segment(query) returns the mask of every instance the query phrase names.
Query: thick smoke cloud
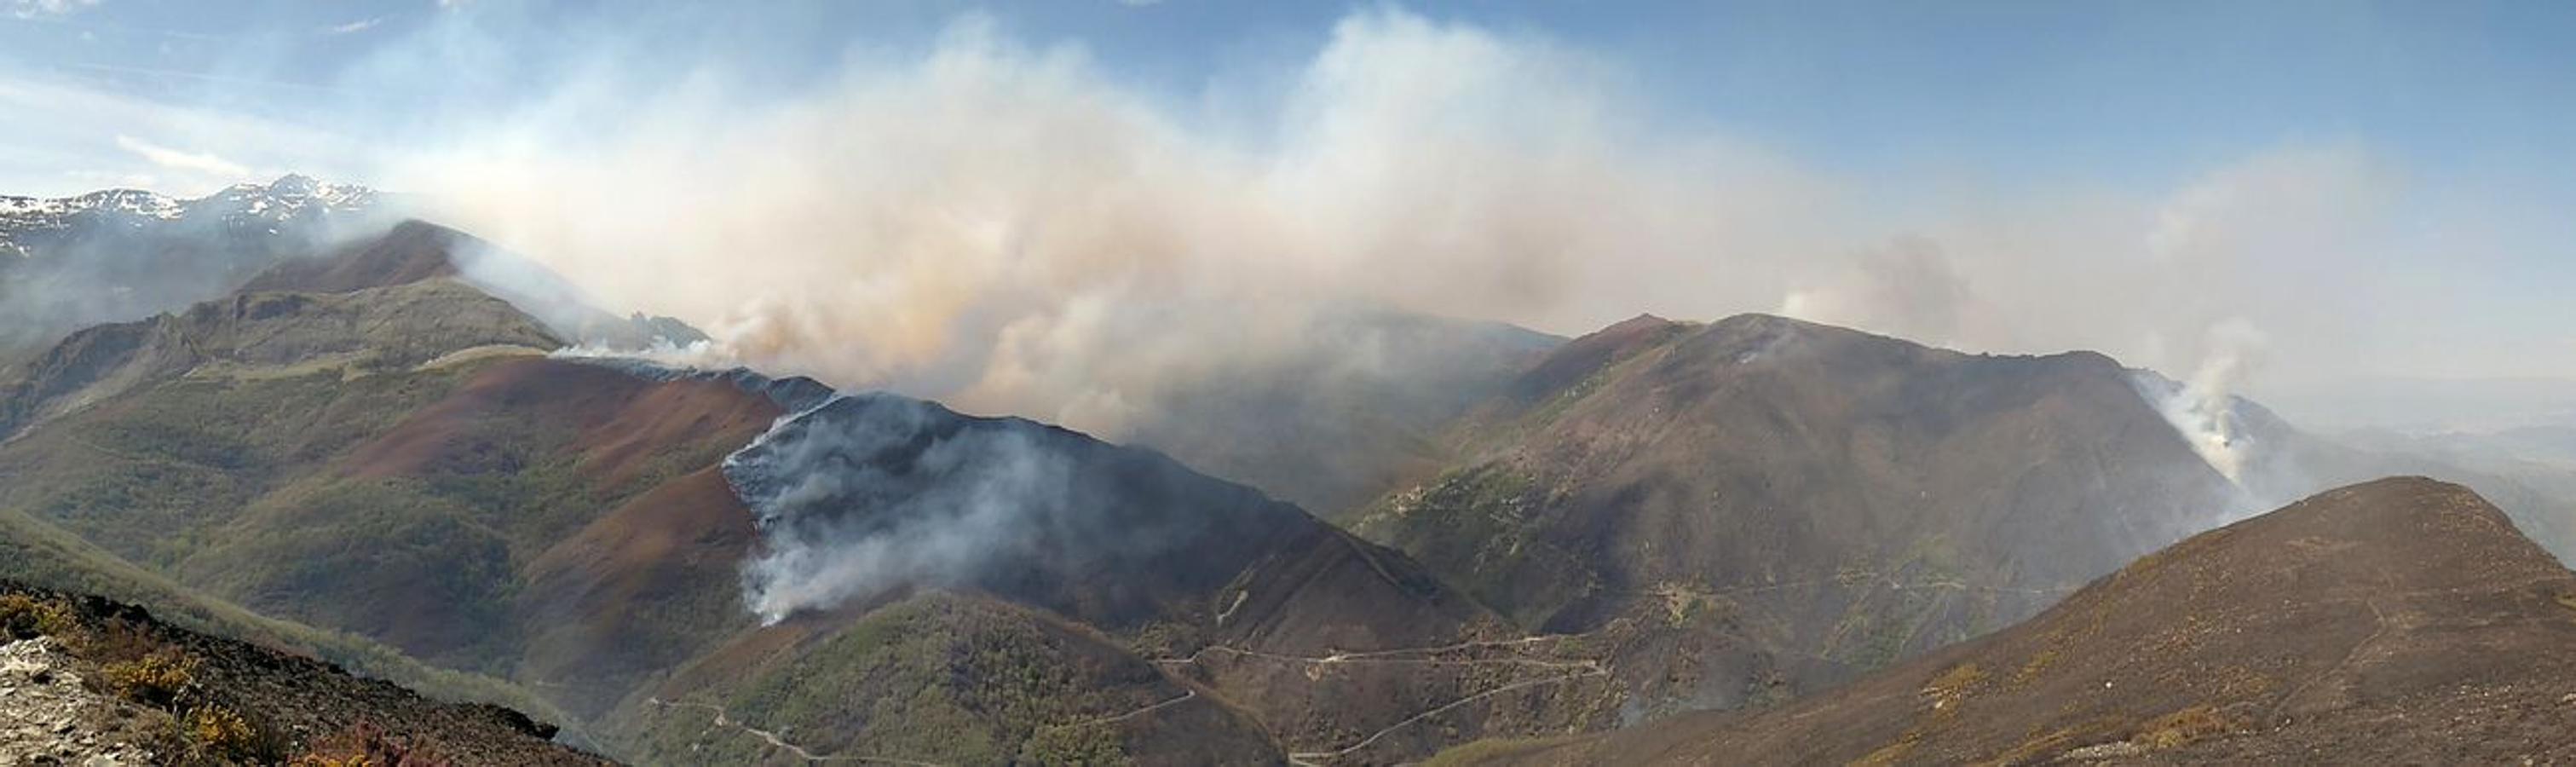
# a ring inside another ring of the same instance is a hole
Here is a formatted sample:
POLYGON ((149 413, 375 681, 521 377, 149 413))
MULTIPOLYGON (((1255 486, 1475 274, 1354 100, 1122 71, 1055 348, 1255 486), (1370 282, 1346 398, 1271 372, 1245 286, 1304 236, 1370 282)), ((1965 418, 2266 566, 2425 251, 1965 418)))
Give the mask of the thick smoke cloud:
POLYGON ((1820 171, 1720 130, 1665 117, 1613 60, 1555 43, 1381 9, 1345 18, 1320 49, 1276 77, 1214 78, 1196 107, 1123 84, 1074 46, 1032 46, 971 18, 920 55, 855 55, 845 73, 784 98, 713 71, 638 88, 607 76, 577 80, 516 120, 452 130, 453 139, 392 166, 387 183, 428 193, 438 217, 545 262, 612 305, 679 317, 709 331, 721 357, 778 371, 935 398, 973 412, 1022 414, 1123 439, 1178 387, 1318 357, 1318 316, 1356 305, 1505 321, 1572 335, 1642 312, 1708 318, 1743 311, 1776 311, 1980 351, 2042 352, 2091 347, 2160 371, 2198 369, 2211 325, 2242 318, 2305 358, 2267 370, 2348 372, 2368 343, 2351 321, 2398 286, 2372 275, 2407 243, 2383 225, 2404 184, 2361 144, 2291 144, 2180 177, 2170 191, 1885 189, 1820 171))
POLYGON ((976 23, 962 24, 925 59, 862 69, 800 100, 738 105, 718 86, 677 88, 607 134, 560 142, 558 114, 584 111, 588 88, 541 117, 410 165, 396 184, 433 193, 438 217, 535 257, 618 305, 677 316, 704 327, 736 359, 768 369, 938 398, 972 411, 1023 414, 1118 437, 1173 385, 1314 356, 1318 317, 1363 305, 1583 330, 1654 295, 1707 310, 1768 304, 1762 258, 1730 265, 1725 291, 1641 276, 1710 272, 1726 251, 1786 251, 1807 183, 1774 158, 1721 141, 1660 136, 1638 122, 1606 67, 1577 53, 1392 12, 1348 19, 1278 97, 1264 131, 1214 130, 1108 81, 1077 50, 1025 48, 976 23))
POLYGON ((1928 344, 1951 344, 1960 336, 1965 315, 1975 311, 1972 290, 1937 242, 1912 236, 1855 255, 1847 271, 1834 277, 1831 282, 1790 290, 1777 311, 1784 315, 1845 326, 1890 330, 1928 344))

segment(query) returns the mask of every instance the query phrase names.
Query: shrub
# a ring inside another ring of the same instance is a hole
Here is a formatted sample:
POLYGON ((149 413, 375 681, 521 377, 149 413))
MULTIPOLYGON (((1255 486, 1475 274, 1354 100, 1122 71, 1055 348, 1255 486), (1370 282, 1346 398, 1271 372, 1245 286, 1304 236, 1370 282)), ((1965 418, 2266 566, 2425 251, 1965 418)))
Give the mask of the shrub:
POLYGON ((2236 729, 2235 724, 2206 705, 2200 705, 2174 712, 2147 723, 2131 741, 2146 748, 2159 750, 2179 747, 2231 732, 2236 729))
POLYGON ((164 648, 137 659, 104 664, 102 670, 112 690, 120 696, 132 701, 158 707, 168 707, 194 684, 199 664, 196 658, 174 648, 164 648))
POLYGON ((183 731, 190 744, 200 753, 237 761, 257 761, 263 750, 257 732, 243 715, 218 705, 206 705, 192 708, 182 720, 183 731))
POLYGON ((0 640, 30 639, 39 636, 66 636, 79 626, 71 611, 58 601, 42 600, 23 594, 0 595, 0 640))
POLYGON ((1094 725, 1088 726, 1039 728, 1022 746, 1020 762, 1037 765, 1064 766, 1121 765, 1133 763, 1123 751, 1117 731, 1113 727, 1094 725))

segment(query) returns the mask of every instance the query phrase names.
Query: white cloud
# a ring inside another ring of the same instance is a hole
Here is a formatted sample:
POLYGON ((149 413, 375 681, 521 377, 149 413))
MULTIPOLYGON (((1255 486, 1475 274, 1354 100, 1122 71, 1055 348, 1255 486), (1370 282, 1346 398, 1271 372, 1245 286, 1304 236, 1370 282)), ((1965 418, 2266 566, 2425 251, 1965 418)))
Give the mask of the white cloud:
POLYGON ((138 156, 157 166, 196 173, 247 179, 252 173, 248 167, 209 153, 179 150, 119 134, 114 140, 119 148, 138 156))
POLYGON ((382 17, 375 17, 327 27, 322 30, 323 34, 336 35, 341 35, 359 32, 374 28, 380 25, 386 20, 382 17))
POLYGON ((68 172, 76 169, 97 178, 154 177, 153 190, 176 195, 205 194, 232 183, 259 179, 273 169, 291 169, 321 177, 359 180, 377 146, 308 125, 228 111, 186 106, 69 83, 0 73, 0 114, 43 114, 48 118, 10 123, 11 138, 0 147, 0 193, 54 196, 83 193, 99 188, 68 172), (184 170, 165 165, 113 140, 120 135, 159 148, 185 147, 175 154, 213 154, 218 162, 184 170))
POLYGON ((9 0, 7 6, 13 16, 23 19, 67 15, 99 4, 100 0, 9 0))

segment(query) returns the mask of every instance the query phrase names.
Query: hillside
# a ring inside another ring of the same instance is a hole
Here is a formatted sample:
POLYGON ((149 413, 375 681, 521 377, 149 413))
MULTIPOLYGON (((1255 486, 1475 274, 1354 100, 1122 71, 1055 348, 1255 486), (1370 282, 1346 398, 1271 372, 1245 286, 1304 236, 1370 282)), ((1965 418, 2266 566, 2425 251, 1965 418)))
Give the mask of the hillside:
MULTIPOLYGON (((777 730, 817 733, 800 748, 981 764, 1067 738, 1153 763, 1199 763, 1218 754, 1328 754, 1366 761, 1422 755, 1473 732, 1567 731, 1601 723, 1567 661, 1537 659, 1495 618, 1397 554, 1357 540, 1255 490, 1198 475, 1161 455, 1018 419, 973 418, 889 394, 854 394, 812 402, 723 465, 766 549, 750 556, 745 599, 765 619, 624 702, 616 715, 648 745, 644 758, 744 743, 729 735, 675 741, 667 723, 706 705, 777 730), (847 703, 852 686, 902 698, 943 677, 910 705, 873 714, 847 703), (1096 720, 1164 702, 1111 728, 1063 732, 1064 722, 1096 720), (1342 663, 1341 654, 1412 654, 1430 647, 1448 654, 1342 663), (922 739, 925 727, 957 737, 922 739)), ((587 561, 626 559, 601 551, 587 561)))
POLYGON ((13 764, 277 764, 293 759, 365 760, 369 763, 430 763, 434 760, 487 765, 582 765, 607 762, 549 742, 556 729, 504 708, 438 703, 386 682, 361 680, 320 661, 164 624, 140 607, 0 581, 0 756, 13 764))
POLYGON ((1166 386, 1117 440, 1162 451, 1210 475, 1245 484, 1319 514, 1330 515, 1363 504, 1420 472, 1436 469, 1445 456, 1437 437, 1443 427, 1514 380, 1516 374, 1565 339, 1501 323, 1475 322, 1356 307, 1310 320, 1301 330, 1302 348, 1273 359, 1212 369, 1166 386))
POLYGON ((503 679, 537 693, 618 755, 684 763, 748 748, 776 759, 838 751, 981 763, 1058 749, 1105 749, 1146 761, 1393 761, 1477 737, 1599 728, 1614 702, 1586 644, 1531 641, 1400 554, 1359 540, 1252 489, 1207 477, 1161 455, 1022 420, 973 418, 889 394, 837 395, 809 381, 541 356, 566 338, 532 312, 458 278, 471 240, 424 224, 410 224, 250 279, 246 291, 152 320, 77 333, 11 394, 21 433, 0 447, 0 510, 215 601, 362 638, 440 668, 503 679), (953 703, 871 713, 867 700, 910 694, 926 678, 953 703), (736 728, 679 725, 708 706, 793 748, 736 728), (882 559, 902 566, 870 574, 842 570, 882 559), (893 545, 894 558, 835 548, 893 545), (923 740, 924 731, 983 734, 923 740), (865 574, 875 586, 832 585, 865 574))
POLYGON ((2403 477, 2337 489, 2174 545, 2103 578, 2029 622, 1886 670, 1831 691, 1758 713, 1692 715, 1634 731, 1566 743, 1479 747, 1484 761, 1518 764, 1951 764, 2113 760, 2161 763, 2556 763, 2575 758, 2576 662, 2576 577, 2520 534, 2500 511, 2462 486, 2403 477))
POLYGON ((1784 318, 1748 315, 1701 326, 1642 316, 1565 344, 1448 431, 1455 460, 1442 471, 1361 510, 1353 529, 1403 551, 1531 631, 1605 637, 1622 647, 1614 668, 1632 695, 1623 716, 1631 722, 1679 710, 1760 704, 1819 689, 1855 673, 2012 624, 2133 557, 2237 514, 2238 490, 2200 459, 2136 393, 2120 365, 2095 353, 2016 358, 1970 355, 1784 318))

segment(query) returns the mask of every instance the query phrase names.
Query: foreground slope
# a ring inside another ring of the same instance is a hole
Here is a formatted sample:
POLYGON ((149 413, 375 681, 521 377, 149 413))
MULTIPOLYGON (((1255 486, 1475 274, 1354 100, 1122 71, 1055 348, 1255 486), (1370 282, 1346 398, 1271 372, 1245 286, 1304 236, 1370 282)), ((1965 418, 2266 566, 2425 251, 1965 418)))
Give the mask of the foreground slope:
POLYGON ((1495 761, 1528 764, 2043 763, 2063 759, 2133 758, 2153 762, 2522 763, 2576 760, 2576 616, 2576 577, 2518 532, 2506 516, 2467 488, 2420 478, 2396 478, 2332 490, 2262 516, 2193 537, 2111 574, 2027 623, 1899 665, 1837 689, 1759 713, 1701 714, 1581 742, 1486 751, 1495 761))
POLYGON ((0 757, 13 764, 274 764, 294 759, 333 764, 452 763, 486 765, 594 765, 606 761, 553 744, 555 729, 504 708, 436 702, 386 682, 353 678, 332 665, 238 641, 201 634, 164 623, 143 608, 0 581, 0 757))
POLYGON ((1356 530, 1406 552, 1530 630, 1611 637, 1621 646, 1617 674, 1631 692, 1630 721, 1674 711, 1774 701, 2020 620, 2127 560, 2229 517, 2239 491, 2206 463, 2133 390, 2127 372, 2106 356, 2081 352, 2039 357, 1974 356, 1781 317, 1745 315, 1702 326, 1641 316, 1565 344, 1449 432, 1458 459, 1442 472, 1363 509, 1356 530))

